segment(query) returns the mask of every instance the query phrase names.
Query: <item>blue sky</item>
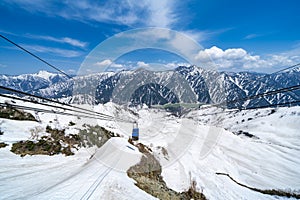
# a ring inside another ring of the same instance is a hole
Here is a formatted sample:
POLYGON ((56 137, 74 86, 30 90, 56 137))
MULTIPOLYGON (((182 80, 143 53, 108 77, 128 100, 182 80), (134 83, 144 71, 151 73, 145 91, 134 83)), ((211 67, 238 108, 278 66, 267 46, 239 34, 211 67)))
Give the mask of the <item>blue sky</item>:
MULTIPOLYGON (((74 0, 70 1, 18 0, 1 0, 0 5, 0 30, 2 34, 70 74, 75 74, 86 57, 98 44, 119 33, 137 28, 157 27, 170 29, 187 35, 199 43, 203 48, 194 56, 198 65, 207 66, 213 61, 216 67, 222 71, 248 71, 271 72, 300 62, 300 15, 297 9, 300 7, 300 1, 296 0, 251 1, 229 0, 189 0, 185 1, 159 0, 136 1, 132 0, 121 1, 102 1, 74 0)), ((0 39, 0 74, 13 74, 32 73, 42 70, 53 71, 52 69, 4 41, 0 39)), ((121 56, 118 60, 112 61, 103 59, 103 63, 110 64, 114 62, 119 66, 148 66, 152 63, 158 63, 169 66, 175 66, 184 62, 184 59, 170 53, 153 49, 133 51, 121 56)))

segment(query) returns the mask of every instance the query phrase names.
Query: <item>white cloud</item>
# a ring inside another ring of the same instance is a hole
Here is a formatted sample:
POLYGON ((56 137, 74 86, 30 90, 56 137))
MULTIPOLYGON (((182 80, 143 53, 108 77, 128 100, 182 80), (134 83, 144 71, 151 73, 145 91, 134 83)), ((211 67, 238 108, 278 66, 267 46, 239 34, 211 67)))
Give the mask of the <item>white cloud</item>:
POLYGON ((9 31, 8 31, 1 29, 0 30, 1 34, 5 34, 9 35, 18 36, 18 35, 9 31))
POLYGON ((248 40, 257 38, 265 36, 272 34, 272 32, 268 32, 270 33, 256 34, 258 33, 250 34, 245 36, 244 39, 248 40))
POLYGON ((172 69, 173 69, 177 67, 177 64, 175 63, 168 63, 166 64, 167 68, 172 69))
POLYGON ((24 47, 24 48, 34 52, 49 53, 62 57, 77 57, 82 55, 82 52, 73 50, 62 49, 58 48, 48 47, 37 45, 23 45, 23 44, 20 46, 24 47))
POLYGON ((145 1, 128 0, 120 2, 118 1, 106 1, 106 2, 86 0, 58 1, 48 1, 38 0, 34 1, 28 0, 3 0, 10 5, 16 5, 23 9, 33 13, 45 14, 49 16, 57 16, 69 19, 83 21, 93 21, 120 24, 131 26, 136 25, 134 26, 141 25, 163 27, 170 27, 178 19, 173 10, 175 2, 171 0, 143 0, 145 1))
POLYGON ((250 34, 244 37, 246 38, 243 39, 253 39, 261 36, 257 34, 250 34))
POLYGON ((173 11, 175 4, 174 6, 174 1, 170 0, 148 0, 146 4, 146 8, 147 6, 149 10, 149 16, 147 21, 147 25, 149 26, 162 27, 171 27, 178 19, 176 15, 173 11))
POLYGON ((193 29, 194 30, 186 30, 180 31, 183 33, 195 40, 195 41, 200 42, 204 41, 208 39, 216 36, 229 31, 233 29, 234 28, 223 28, 225 29, 211 30, 201 30, 201 31, 193 29))
POLYGON ((115 68, 122 69, 120 68, 125 69, 126 66, 122 64, 118 64, 114 63, 111 65, 111 68, 115 68))
POLYGON ((78 40, 67 37, 65 37, 63 38, 55 40, 58 42, 61 42, 69 44, 73 46, 75 46, 83 48, 87 46, 87 42, 83 42, 78 40))
POLYGON ((122 32, 114 36, 114 37, 124 39, 131 39, 129 40, 140 42, 138 43, 133 43, 133 45, 140 45, 139 43, 143 44, 164 43, 167 41, 171 40, 174 36, 171 34, 175 32, 175 31, 163 28, 144 28, 142 29, 136 29, 128 31, 122 32))
POLYGON ((140 67, 144 68, 149 67, 149 64, 142 61, 138 61, 137 64, 138 67, 140 67))
POLYGON ((69 69, 68 72, 70 74, 75 74, 76 72, 77 71, 73 69, 69 69))
MULTIPOLYGON (((168 29, 162 28, 153 28, 149 27, 151 28, 135 29, 123 32, 118 34, 113 37, 106 40, 93 51, 93 55, 94 59, 99 59, 99 55, 101 55, 100 61, 106 59, 114 60, 121 56, 119 55, 124 55, 130 52, 143 49, 155 49, 164 52, 170 53, 171 57, 177 57, 181 60, 185 60, 196 65, 195 55, 203 48, 196 42, 185 35, 179 32, 168 29), (115 48, 110 48, 113 44, 115 48)), ((93 60, 92 64, 98 61, 93 60)))
POLYGON ((180 66, 188 66, 192 65, 188 63, 183 63, 171 62, 173 63, 169 63, 165 64, 168 69, 174 69, 180 66))
POLYGON ((34 35, 28 35, 28 37, 36 39, 40 39, 44 40, 57 42, 60 43, 65 43, 76 47, 85 48, 88 44, 87 42, 83 42, 76 39, 70 38, 69 37, 57 38, 50 36, 44 36, 40 35, 42 36, 34 35))
POLYGON ((291 51, 289 52, 285 52, 277 54, 271 54, 262 56, 258 55, 253 55, 245 50, 241 48, 234 48, 223 50, 215 46, 211 47, 211 48, 199 51, 195 58, 205 67, 216 67, 222 70, 234 70, 239 71, 244 70, 265 71, 263 72, 269 71, 273 71, 300 62, 300 56, 298 56, 300 49, 291 51), (295 53, 298 52, 298 54, 295 53))
MULTIPOLYGON (((145 27, 158 27, 162 28, 179 29, 176 27, 183 18, 179 16, 178 8, 182 6, 180 2, 172 0, 142 0, 138 1, 134 0, 125 0, 120 3, 119 1, 103 1, 81 0, 52 1, 34 0, 36 1, 28 0, 4 0, 7 5, 15 5, 29 12, 37 14, 42 14, 53 17, 61 17, 70 20, 75 20, 91 24, 94 22, 99 22, 124 25, 134 28, 145 27)), ((228 29, 213 31, 185 30, 183 28, 181 32, 189 36, 198 42, 203 41, 210 37, 229 30, 228 29)), ((68 43, 74 46, 83 47, 87 44, 80 41, 68 40, 68 38, 54 38, 54 41, 68 43)))
POLYGON ((188 30, 186 31, 181 32, 188 36, 194 40, 198 42, 202 41, 207 38, 207 36, 205 32, 203 31, 188 30))
POLYGON ((3 64, 0 63, 0 68, 7 68, 7 65, 3 64))
POLYGON ((143 61, 134 62, 130 61, 129 61, 122 63, 114 63, 110 60, 108 59, 100 62, 97 62, 93 65, 96 66, 96 67, 108 69, 112 71, 127 70, 135 70, 139 68, 143 68, 148 70, 159 71, 168 70, 172 70, 178 67, 179 66, 190 66, 190 64, 188 63, 179 62, 163 63, 147 63, 143 61))
POLYGON ((93 65, 100 67, 106 67, 112 64, 112 61, 108 59, 104 60, 100 62, 97 62, 93 65))
POLYGON ((98 70, 101 69, 103 71, 107 70, 108 69, 114 71, 123 70, 121 69, 126 69, 127 66, 126 65, 112 62, 110 59, 106 59, 99 62, 97 62, 93 65, 99 68, 99 69, 95 69, 96 71, 100 71, 98 70))

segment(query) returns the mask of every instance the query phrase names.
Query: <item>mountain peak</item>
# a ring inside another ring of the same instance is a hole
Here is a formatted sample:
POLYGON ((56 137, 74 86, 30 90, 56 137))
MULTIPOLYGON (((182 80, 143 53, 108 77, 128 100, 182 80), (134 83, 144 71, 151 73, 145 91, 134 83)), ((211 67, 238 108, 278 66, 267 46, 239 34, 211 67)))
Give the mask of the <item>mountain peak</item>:
POLYGON ((48 80, 51 79, 49 78, 58 75, 56 73, 52 73, 44 70, 43 70, 39 71, 39 72, 34 75, 36 75, 41 78, 48 80))

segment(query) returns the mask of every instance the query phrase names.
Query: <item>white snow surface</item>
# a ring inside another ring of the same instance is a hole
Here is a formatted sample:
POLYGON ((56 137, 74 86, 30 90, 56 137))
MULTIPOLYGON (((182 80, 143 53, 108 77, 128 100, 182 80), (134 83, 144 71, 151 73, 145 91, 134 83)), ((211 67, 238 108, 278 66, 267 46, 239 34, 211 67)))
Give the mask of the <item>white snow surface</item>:
POLYGON ((36 75, 41 78, 48 80, 52 77, 57 75, 58 74, 51 73, 47 71, 41 70, 43 71, 39 71, 36 75))
MULTIPOLYGON (((300 108, 296 107, 271 109, 264 109, 236 112, 214 115, 203 115, 222 111, 214 108, 193 111, 180 118, 174 116, 162 110, 150 109, 146 107, 126 109, 111 103, 94 107, 96 111, 124 119, 138 121, 140 132, 140 142, 149 146, 162 166, 162 175, 168 186, 177 191, 183 191, 188 189, 191 178, 196 180, 198 189, 203 192, 208 199, 285 199, 277 197, 258 193, 238 185, 225 176, 216 175, 216 172, 228 173, 236 180, 251 187, 262 189, 279 189, 299 192, 300 186, 300 134, 300 108), (242 130, 256 136, 251 138, 244 135, 237 135, 232 133, 242 130), (167 155, 163 153, 162 147, 167 150, 167 155)), ((41 122, 18 121, 5 119, 0 119, 0 126, 4 134, 0 136, 0 141, 10 145, 0 149, 0 199, 156 199, 134 185, 135 181, 127 176, 126 170, 140 161, 141 155, 136 147, 126 142, 131 133, 132 124, 116 121, 96 120, 42 113, 38 113, 41 122), (98 124, 112 131, 120 134, 121 138, 112 138, 100 148, 82 148, 75 152, 74 156, 57 155, 53 156, 38 155, 21 157, 9 151, 13 142, 30 139, 30 129, 39 126, 44 128, 49 124, 58 128, 66 128, 66 133, 76 133, 83 123, 98 124), (77 123, 75 127, 67 126, 70 121, 77 123)))

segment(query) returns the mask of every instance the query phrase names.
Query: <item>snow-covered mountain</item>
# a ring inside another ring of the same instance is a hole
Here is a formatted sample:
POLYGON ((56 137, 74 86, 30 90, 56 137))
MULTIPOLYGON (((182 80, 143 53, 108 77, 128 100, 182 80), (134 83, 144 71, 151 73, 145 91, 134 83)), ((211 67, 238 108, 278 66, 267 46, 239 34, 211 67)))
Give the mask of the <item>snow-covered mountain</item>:
POLYGON ((0 75, 0 82, 1 86, 9 87, 12 88, 26 92, 33 92, 42 89, 47 88, 56 83, 64 82, 68 79, 64 76, 59 74, 47 72, 48 71, 40 71, 40 72, 33 74, 25 74, 16 76, 4 75, 0 75))
MULTIPOLYGON (((212 103, 228 102, 269 91, 275 90, 300 84, 300 70, 295 69, 285 72, 274 74, 263 74, 247 72, 232 73, 226 72, 219 72, 208 70, 193 66, 181 66, 172 71, 156 72, 141 69, 134 71, 106 72, 83 76, 79 76, 68 79, 64 76, 43 71, 36 74, 28 74, 16 76, 12 76, 0 75, 0 85, 9 87, 50 98, 60 98, 66 101, 76 103, 105 103, 111 101, 123 104, 129 103, 136 104, 140 104, 144 103, 148 105, 159 104, 183 102, 184 103, 201 103, 205 104, 212 103)), ((262 106, 288 102, 292 102, 300 98, 300 90, 296 90, 243 102, 239 102, 228 104, 227 107, 247 107, 262 106)))
MULTIPOLYGON (((300 74, 299 70, 295 70, 283 73, 273 74, 263 74, 247 72, 232 73, 224 72, 219 73, 215 71, 201 69, 194 66, 188 67, 179 67, 175 70, 184 76, 189 82, 196 94, 200 97, 202 94, 197 91, 204 92, 203 85, 204 83, 207 87, 209 96, 212 102, 217 103, 226 101, 229 102, 262 93, 292 86, 299 85, 300 83, 300 74)), ((249 102, 246 107, 269 105, 281 103, 291 102, 300 98, 300 92, 296 90, 289 92, 264 97, 259 99, 254 99, 249 102)), ((232 104, 226 106, 230 107, 239 107, 245 103, 243 102, 239 102, 232 104)))
MULTIPOLYGON (((0 75, 0 85, 6 87, 33 94, 42 96, 48 98, 52 98, 61 99, 69 103, 86 103, 93 104, 95 100, 93 99, 95 88, 103 79, 107 79, 113 73, 105 73, 95 74, 83 76, 75 76, 70 79, 63 75, 55 73, 51 73, 46 71, 41 71, 35 74, 25 74, 16 76, 6 75, 0 75)), ((6 93, 6 91, 0 91, 2 93, 6 93)))

